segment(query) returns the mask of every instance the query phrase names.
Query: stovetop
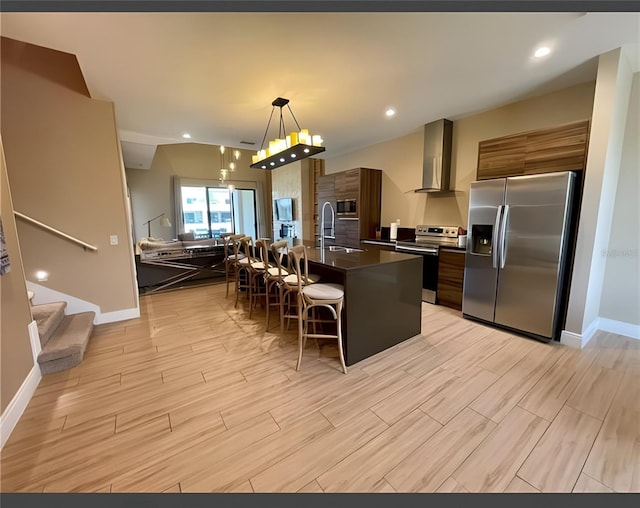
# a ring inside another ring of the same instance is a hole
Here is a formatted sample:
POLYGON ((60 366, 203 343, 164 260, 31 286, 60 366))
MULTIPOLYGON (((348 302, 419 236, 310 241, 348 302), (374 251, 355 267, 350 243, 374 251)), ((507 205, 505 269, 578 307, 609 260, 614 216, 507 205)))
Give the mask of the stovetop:
POLYGON ((428 247, 457 246, 458 228, 457 226, 418 225, 415 229, 415 238, 410 240, 398 241, 395 245, 402 247, 402 245, 413 247, 417 247, 421 246, 428 247))
POLYGON ((430 245, 441 246, 457 246, 457 238, 453 239, 447 238, 439 238, 429 237, 427 238, 418 238, 400 241, 396 241, 396 245, 400 245, 404 244, 412 246, 430 245))

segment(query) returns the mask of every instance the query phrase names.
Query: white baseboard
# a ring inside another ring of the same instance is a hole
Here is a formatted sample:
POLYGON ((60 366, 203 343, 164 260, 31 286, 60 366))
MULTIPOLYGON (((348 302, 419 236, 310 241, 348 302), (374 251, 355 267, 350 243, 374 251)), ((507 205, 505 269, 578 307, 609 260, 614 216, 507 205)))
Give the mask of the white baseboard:
POLYGON ((581 349, 585 347, 598 329, 599 318, 596 318, 582 334, 579 334, 565 330, 562 330, 560 340, 561 344, 571 347, 581 349))
POLYGON ((565 345, 569 347, 580 349, 583 347, 582 339, 582 335, 571 332, 566 330, 562 330, 560 340, 561 344, 565 345))
POLYGON ((566 330, 562 330, 560 342, 565 345, 580 349, 584 347, 598 330, 614 333, 635 339, 640 339, 640 325, 618 321, 606 318, 598 317, 591 324, 583 334, 578 334, 566 330))
POLYGON ((140 317, 140 312, 139 307, 117 311, 102 313, 100 307, 92 303, 40 285, 27 281, 27 288, 35 293, 31 303, 35 305, 63 301, 67 303, 65 314, 73 314, 91 311, 95 312, 94 324, 101 324, 119 321, 136 318, 140 317))
POLYGON ((626 336, 632 338, 640 340, 640 325, 600 317, 599 320, 598 329, 626 336))
POLYGON ((28 330, 31 346, 33 357, 34 365, 38 365, 37 358, 41 351, 41 343, 38 328, 35 320, 28 325, 28 330))
POLYGON ((0 449, 4 446, 27 406, 37 387, 42 377, 39 366, 36 362, 20 388, 0 417, 0 449))
POLYGON ((96 319, 94 320, 94 324, 102 324, 106 323, 115 322, 138 318, 140 317, 140 308, 132 308, 106 313, 96 314, 96 319))

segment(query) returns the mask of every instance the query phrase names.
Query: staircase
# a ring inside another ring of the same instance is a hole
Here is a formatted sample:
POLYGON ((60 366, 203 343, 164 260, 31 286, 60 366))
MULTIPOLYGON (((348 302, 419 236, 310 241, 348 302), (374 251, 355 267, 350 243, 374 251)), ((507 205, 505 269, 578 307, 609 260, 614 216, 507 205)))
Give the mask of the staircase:
POLYGON ((49 374, 69 369, 81 363, 87 345, 93 329, 94 311, 65 315, 66 302, 54 302, 49 304, 32 305, 32 315, 37 324, 42 349, 38 356, 38 361, 42 374, 49 374))

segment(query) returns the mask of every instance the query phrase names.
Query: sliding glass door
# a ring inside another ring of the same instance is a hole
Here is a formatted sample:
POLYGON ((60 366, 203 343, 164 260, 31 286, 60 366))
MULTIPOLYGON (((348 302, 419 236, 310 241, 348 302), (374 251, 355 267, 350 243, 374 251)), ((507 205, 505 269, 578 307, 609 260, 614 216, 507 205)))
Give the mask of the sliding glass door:
POLYGON ((233 215, 236 227, 235 231, 243 233, 255 239, 257 235, 256 195, 255 190, 249 189, 234 189, 232 193, 233 215))
POLYGON ((221 233, 230 232, 236 233, 240 232, 255 237, 257 220, 256 215, 256 202, 255 189, 235 189, 231 190, 227 187, 215 187, 188 185, 181 185, 181 203, 184 228, 184 232, 193 232, 196 239, 219 238, 221 233))

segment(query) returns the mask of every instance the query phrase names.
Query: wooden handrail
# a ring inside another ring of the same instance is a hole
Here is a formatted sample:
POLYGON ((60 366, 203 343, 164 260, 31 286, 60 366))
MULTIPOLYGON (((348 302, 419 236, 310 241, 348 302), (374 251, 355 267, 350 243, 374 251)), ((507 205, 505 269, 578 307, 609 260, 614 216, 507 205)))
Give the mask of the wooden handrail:
POLYGON ((86 249, 93 251, 97 251, 99 249, 97 247, 82 241, 74 237, 56 229, 41 222, 26 215, 14 210, 14 215, 27 221, 51 232, 69 240, 75 243, 80 245, 86 249))

